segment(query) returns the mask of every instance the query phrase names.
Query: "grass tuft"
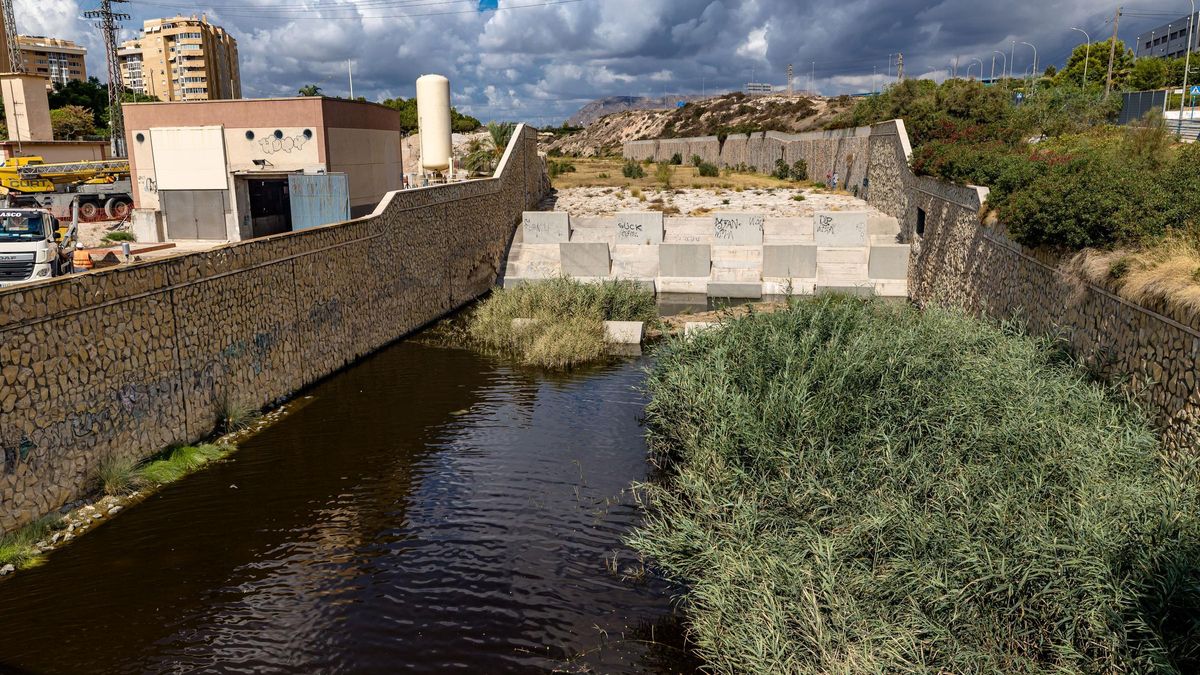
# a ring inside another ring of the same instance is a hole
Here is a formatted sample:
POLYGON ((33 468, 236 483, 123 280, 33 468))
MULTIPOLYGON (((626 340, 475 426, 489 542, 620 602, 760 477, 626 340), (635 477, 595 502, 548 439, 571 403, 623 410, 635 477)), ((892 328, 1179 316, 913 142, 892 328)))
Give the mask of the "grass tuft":
POLYGON ((661 348, 647 384, 653 399, 646 409, 649 445, 666 470, 664 481, 644 486, 649 516, 630 542, 670 577, 684 584, 693 639, 710 672, 866 673, 875 672, 1196 672, 1200 666, 1200 523, 1195 460, 1164 458, 1144 414, 1116 401, 1063 358, 1057 346, 942 309, 921 310, 843 297, 796 301, 784 312, 754 315, 661 348))
POLYGON ((31 523, 15 532, 0 538, 0 567, 10 564, 19 569, 35 566, 43 560, 42 555, 36 544, 43 541, 55 531, 62 528, 62 517, 57 514, 51 514, 31 523))
POLYGON ((148 463, 138 471, 139 478, 153 485, 164 485, 177 480, 199 469, 211 461, 222 458, 234 449, 229 445, 203 444, 198 446, 182 446, 171 451, 165 457, 148 463))
POLYGON ((126 495, 136 489, 139 481, 138 470, 138 463, 135 459, 110 456, 104 459, 97 468, 97 481, 105 494, 112 496, 126 495))
POLYGON ((526 365, 557 369, 567 369, 603 358, 607 351, 603 321, 656 321, 657 309, 653 293, 630 281, 607 281, 596 285, 567 278, 559 278, 506 289, 498 289, 477 307, 470 320, 469 331, 471 338, 484 348, 517 356, 526 365), (532 319, 527 323, 514 324, 514 319, 532 319))
POLYGON ((261 410, 239 403, 230 396, 226 396, 220 403, 218 412, 219 422, 219 430, 223 433, 230 433, 246 429, 261 418, 261 410))

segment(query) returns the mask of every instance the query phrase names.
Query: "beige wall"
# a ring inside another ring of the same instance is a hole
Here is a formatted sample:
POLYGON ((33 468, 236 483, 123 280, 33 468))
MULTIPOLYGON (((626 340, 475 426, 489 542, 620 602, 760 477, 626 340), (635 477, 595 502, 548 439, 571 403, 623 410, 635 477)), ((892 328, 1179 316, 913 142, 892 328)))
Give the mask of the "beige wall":
POLYGON ((0 143, 0 159, 6 160, 11 157, 22 156, 26 157, 39 156, 47 163, 102 160, 107 159, 109 146, 108 142, 78 141, 54 141, 52 142, 8 142, 0 143))
POLYGON ((349 177, 349 184, 351 207, 370 207, 379 202, 387 192, 402 189, 402 170, 400 158, 400 135, 393 131, 362 129, 328 128, 329 172, 346 172, 349 177))
POLYGON ((10 531, 78 497, 93 485, 98 466, 108 457, 142 459, 175 442, 195 442, 212 432, 223 402, 259 408, 288 395, 471 301, 494 285, 520 213, 536 204, 549 188, 533 130, 522 126, 514 135, 506 161, 493 179, 392 193, 372 217, 220 247, 210 251, 106 269, 0 290, 0 533, 10 531))
POLYGON ((5 114, 10 140, 29 141, 53 141, 53 135, 49 112, 46 79, 35 75, 13 74, 0 75, 0 88, 5 108, 5 114))

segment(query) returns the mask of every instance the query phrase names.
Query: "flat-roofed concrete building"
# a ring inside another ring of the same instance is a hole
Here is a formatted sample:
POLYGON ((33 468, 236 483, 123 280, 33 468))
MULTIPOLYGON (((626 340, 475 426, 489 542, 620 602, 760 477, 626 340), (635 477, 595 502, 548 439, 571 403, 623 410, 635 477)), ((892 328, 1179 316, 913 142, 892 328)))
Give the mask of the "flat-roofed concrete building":
MULTIPOLYGON (((1179 18, 1138 35, 1134 47, 1135 56, 1139 58, 1144 57, 1156 57, 1175 58, 1182 57, 1187 53, 1188 45, 1188 15, 1179 18)), ((1191 51, 1195 52, 1200 51, 1200 23, 1193 23, 1191 51)), ((1193 19, 1200 22, 1200 13, 1193 19)))
POLYGON ((186 240, 242 240, 324 224, 313 217, 311 205, 294 193, 302 183, 326 196, 321 203, 342 203, 342 219, 369 214, 388 192, 402 189, 400 118, 393 109, 373 103, 316 97, 291 98, 128 104, 123 105, 135 200, 133 224, 139 241, 186 240))
POLYGON ((48 78, 52 84, 66 85, 70 80, 84 81, 88 78, 85 64, 86 48, 69 40, 40 36, 21 35, 17 37, 22 55, 26 72, 48 78))
POLYGON ((240 67, 236 40, 221 27, 208 23, 205 16, 177 17, 145 20, 141 36, 120 44, 118 54, 123 80, 128 88, 163 101, 186 101, 232 99, 241 98, 240 67))

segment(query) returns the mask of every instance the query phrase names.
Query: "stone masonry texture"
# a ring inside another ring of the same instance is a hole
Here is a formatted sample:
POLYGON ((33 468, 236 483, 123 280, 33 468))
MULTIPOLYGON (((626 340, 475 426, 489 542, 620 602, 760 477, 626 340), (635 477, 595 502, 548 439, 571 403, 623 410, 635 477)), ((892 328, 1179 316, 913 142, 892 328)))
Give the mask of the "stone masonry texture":
POLYGON ((222 410, 231 405, 261 409, 466 304, 493 287, 521 212, 534 207, 550 188, 532 129, 519 127, 493 179, 391 193, 371 216, 340 224, 227 245, 209 251, 97 271, 0 291, 0 533, 11 531, 82 495, 93 485, 97 467, 109 457, 143 459, 174 443, 194 442, 212 432, 222 410))

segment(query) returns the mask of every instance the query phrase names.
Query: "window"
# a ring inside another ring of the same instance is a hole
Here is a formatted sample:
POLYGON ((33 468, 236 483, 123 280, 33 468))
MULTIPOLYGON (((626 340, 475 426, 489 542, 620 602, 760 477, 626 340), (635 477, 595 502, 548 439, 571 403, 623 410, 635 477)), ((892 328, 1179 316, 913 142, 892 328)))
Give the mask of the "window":
POLYGON ((917 214, 916 233, 918 237, 923 237, 925 232, 926 222, 926 211, 922 208, 918 207, 917 214))

